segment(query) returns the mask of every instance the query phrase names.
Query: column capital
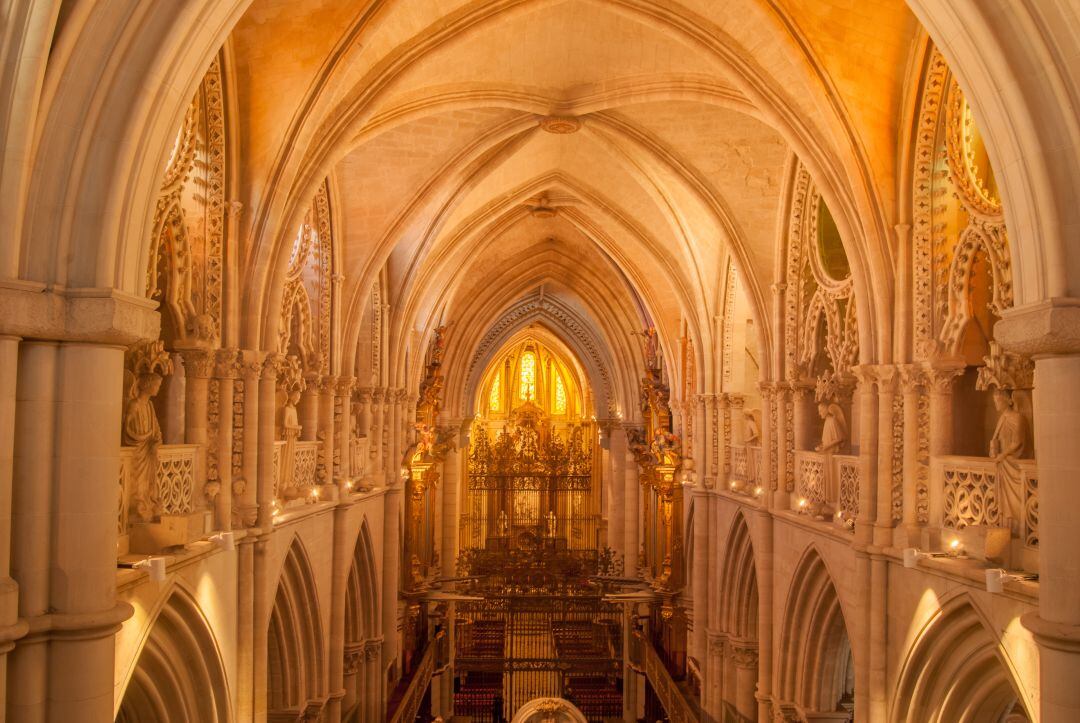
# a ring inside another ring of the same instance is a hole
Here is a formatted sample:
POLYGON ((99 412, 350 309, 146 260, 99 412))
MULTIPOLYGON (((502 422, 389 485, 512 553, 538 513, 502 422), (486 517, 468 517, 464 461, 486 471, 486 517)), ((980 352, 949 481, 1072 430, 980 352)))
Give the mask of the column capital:
POLYGON ((262 363, 261 374, 261 378, 265 380, 276 380, 281 366, 284 360, 284 355, 274 352, 267 353, 262 363))
POLYGON ((903 364, 898 366, 899 377, 900 383, 905 393, 918 391, 918 389, 926 384, 925 374, 923 368, 917 364, 903 364))
POLYGON ((345 376, 339 376, 337 379, 337 393, 341 396, 350 396, 356 385, 357 381, 355 377, 345 376))
POLYGON ((925 383, 930 391, 941 394, 951 393, 953 383, 957 377, 963 374, 965 367, 964 362, 957 360, 949 359, 945 360, 936 360, 928 364, 924 369, 925 383))
POLYGON ((185 378, 208 378, 214 375, 216 363, 216 356, 214 350, 203 348, 177 349, 184 363, 185 378))
POLYGON ((243 367, 243 362, 242 353, 237 349, 218 349, 215 353, 215 361, 216 363, 215 374, 218 378, 225 379, 235 379, 242 375, 243 367))
POLYGON ((1033 357, 1052 355, 1067 355, 1080 354, 1080 298, 1059 297, 1005 310, 1000 320, 994 326, 994 338, 1006 351, 1033 357))

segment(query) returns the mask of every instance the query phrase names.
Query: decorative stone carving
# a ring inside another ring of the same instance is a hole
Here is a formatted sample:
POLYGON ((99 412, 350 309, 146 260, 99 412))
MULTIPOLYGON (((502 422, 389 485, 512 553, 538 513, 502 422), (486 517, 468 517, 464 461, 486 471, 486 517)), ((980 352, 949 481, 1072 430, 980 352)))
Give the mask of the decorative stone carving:
POLYGON ((545 131, 549 133, 562 135, 575 133, 582 127, 582 121, 578 118, 570 116, 547 116, 540 119, 540 127, 545 131))
POLYGON ((133 377, 124 414, 123 439, 125 444, 134 447, 130 477, 132 488, 129 492, 129 520, 136 522, 150 522, 161 512, 155 483, 157 470, 157 451, 163 439, 152 399, 160 389, 163 376, 172 373, 172 362, 161 341, 139 343, 129 350, 128 357, 130 372, 133 377))
POLYGON ((1029 358, 1012 353, 1003 351, 996 341, 990 341, 990 355, 984 358, 985 366, 979 368, 976 384, 976 389, 985 390, 993 388, 1007 390, 1028 390, 1034 387, 1034 362, 1029 358))
POLYGON ((837 403, 818 402, 818 412, 824 421, 821 442, 815 449, 819 452, 826 453, 838 453, 847 442, 847 425, 843 411, 837 403))
POLYGON ((1014 405, 1011 392, 999 388, 995 390, 993 395, 995 408, 1000 415, 989 448, 989 455, 997 464, 998 499, 1003 503, 1006 520, 1014 535, 1019 534, 1020 523, 1024 516, 1024 492, 1018 460, 1023 454, 1025 448, 1027 433, 1027 421, 1014 405))
POLYGON ((277 483, 279 487, 278 492, 286 499, 294 499, 300 496, 299 488, 295 483, 296 445, 302 429, 298 416, 296 406, 299 402, 301 394, 306 388, 300 361, 296 356, 288 356, 279 362, 277 382, 282 405, 279 420, 279 438, 285 441, 277 483))
POLYGON ((745 437, 744 441, 746 445, 756 445, 760 444, 760 424, 758 420, 759 410, 748 409, 744 410, 745 430, 745 437))

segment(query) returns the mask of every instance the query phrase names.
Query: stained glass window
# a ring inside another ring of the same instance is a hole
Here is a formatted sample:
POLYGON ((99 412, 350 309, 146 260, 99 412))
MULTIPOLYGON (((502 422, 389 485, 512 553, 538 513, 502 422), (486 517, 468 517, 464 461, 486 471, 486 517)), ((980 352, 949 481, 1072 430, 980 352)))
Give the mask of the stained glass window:
POLYGON ((501 375, 497 373, 492 384, 489 396, 489 410, 495 412, 499 411, 500 407, 501 387, 501 375))
POLYGON ((527 351, 522 355, 520 365, 520 374, 518 395, 521 400, 534 400, 536 392, 536 357, 533 352, 527 351))
POLYGON ((557 372, 554 376, 554 394, 553 413, 559 415, 564 415, 567 411, 567 400, 565 387, 560 375, 557 372))

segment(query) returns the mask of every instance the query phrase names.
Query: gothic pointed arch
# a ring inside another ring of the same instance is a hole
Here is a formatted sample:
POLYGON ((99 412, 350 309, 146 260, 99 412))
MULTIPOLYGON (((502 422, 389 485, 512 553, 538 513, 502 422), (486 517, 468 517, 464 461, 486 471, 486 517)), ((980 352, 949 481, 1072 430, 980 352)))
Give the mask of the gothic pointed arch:
POLYGON ((552 297, 537 293, 525 298, 507 310, 492 325, 477 345, 469 359, 464 376, 465 393, 459 398, 472 401, 482 380, 483 373, 493 356, 516 332, 539 320, 562 333, 557 335, 570 347, 586 369, 593 391, 597 394, 596 407, 598 411, 614 414, 617 405, 618 393, 612 378, 612 362, 606 346, 596 339, 591 324, 566 304, 552 297))
POLYGON ((968 723, 1003 720, 1009 715, 1016 716, 1008 720, 1031 720, 1026 701, 1020 693, 1011 665, 998 642, 997 637, 965 594, 944 604, 922 629, 901 668, 891 719, 894 723, 968 723))
POLYGON ((269 624, 267 706, 272 715, 300 715, 321 709, 324 674, 324 664, 322 652, 322 629, 315 581, 310 562, 301 541, 295 537, 283 562, 269 624))
POLYGON ((194 598, 182 587, 174 586, 153 622, 115 716, 118 723, 183 723, 187 721, 226 722, 232 720, 228 685, 220 650, 211 628, 194 598))
POLYGON ((361 525, 354 550, 348 576, 346 591, 346 620, 345 625, 346 649, 350 643, 359 643, 378 634, 378 579, 369 527, 366 520, 361 525))
POLYGON ((778 657, 779 662, 778 695, 781 707, 794 706, 803 712, 830 712, 848 710, 853 703, 854 688, 851 639, 836 589, 822 557, 814 546, 809 546, 792 576, 785 606, 779 642, 778 657))
POLYGON ((756 567, 750 530, 744 514, 740 510, 736 515, 729 534, 722 565, 720 581, 720 603, 721 631, 744 640, 757 640, 758 592, 756 567))

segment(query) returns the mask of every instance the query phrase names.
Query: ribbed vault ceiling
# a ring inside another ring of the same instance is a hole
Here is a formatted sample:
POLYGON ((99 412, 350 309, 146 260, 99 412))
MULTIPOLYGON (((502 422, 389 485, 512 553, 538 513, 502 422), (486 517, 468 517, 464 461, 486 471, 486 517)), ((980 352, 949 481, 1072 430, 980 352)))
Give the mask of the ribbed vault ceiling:
MULTIPOLYGON (((412 330, 429 330, 442 319, 457 322, 452 352, 468 359, 503 312, 539 292, 575 308, 630 374, 639 351, 632 334, 647 318, 657 324, 669 350, 684 327, 702 349, 712 349, 720 283, 729 254, 738 265, 760 327, 768 334, 767 289, 774 279, 785 170, 796 155, 811 169, 845 237, 863 296, 868 283, 890 284, 890 209, 874 193, 895 183, 895 126, 917 25, 900 0, 875 3, 871 10, 823 0, 696 0, 679 5, 631 0, 386 1, 364 5, 308 0, 256 0, 233 35, 244 136, 253 139, 245 174, 260 203, 247 218, 255 257, 275 260, 249 266, 255 278, 279 266, 291 222, 301 213, 314 185, 329 174, 339 203, 336 221, 344 269, 345 359, 355 352, 360 319, 373 281, 384 272, 390 299, 393 374, 401 376, 412 330), (544 126, 552 117, 573 119, 556 131, 544 126)), ((886 312, 869 296, 869 318, 886 312)))

